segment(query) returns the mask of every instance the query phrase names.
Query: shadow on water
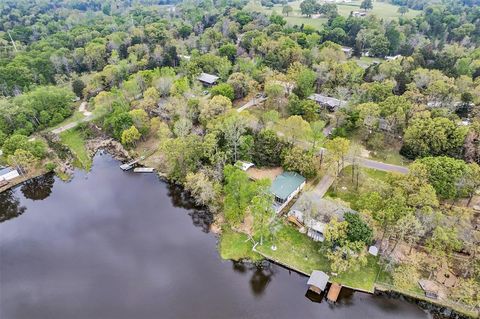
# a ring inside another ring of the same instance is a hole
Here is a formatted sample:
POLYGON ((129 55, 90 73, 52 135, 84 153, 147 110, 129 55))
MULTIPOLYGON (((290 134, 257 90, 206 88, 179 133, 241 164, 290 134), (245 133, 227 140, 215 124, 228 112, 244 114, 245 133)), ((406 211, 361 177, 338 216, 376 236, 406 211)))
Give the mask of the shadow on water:
POLYGON ((21 205, 19 198, 15 195, 13 190, 7 190, 7 191, 0 193, 0 223, 5 221, 19 216, 26 211, 26 207, 21 205))

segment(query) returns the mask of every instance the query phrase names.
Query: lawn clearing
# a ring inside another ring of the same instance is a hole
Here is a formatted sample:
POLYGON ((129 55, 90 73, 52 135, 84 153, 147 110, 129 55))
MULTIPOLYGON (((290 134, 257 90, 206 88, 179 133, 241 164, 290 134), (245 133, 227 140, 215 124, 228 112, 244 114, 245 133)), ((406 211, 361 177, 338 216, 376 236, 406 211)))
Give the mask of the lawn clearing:
MULTIPOLYGON (((293 11, 289 15, 284 17, 289 25, 310 25, 320 30, 328 20, 327 18, 313 16, 309 18, 301 14, 300 5, 301 1, 294 1, 287 4, 293 8, 293 11)), ((368 11, 368 15, 374 15, 381 19, 388 20, 398 19, 401 15, 398 11, 399 6, 393 5, 389 3, 377 1, 373 1, 373 10, 368 11)), ((261 6, 260 1, 255 0, 251 0, 246 7, 246 10, 254 11, 263 13, 269 16, 274 12, 277 14, 282 15, 283 4, 275 5, 271 8, 261 6)), ((352 11, 363 11, 360 7, 361 1, 353 1, 349 3, 337 3, 338 12, 340 16, 348 17, 352 11)), ((414 10, 410 9, 404 16, 406 18, 412 18, 420 14, 421 10, 414 10)))
POLYGON ((309 275, 314 270, 320 270, 325 272, 331 276, 329 280, 355 289, 373 292, 375 280, 379 269, 376 257, 368 256, 368 264, 357 271, 352 272, 348 272, 335 276, 331 274, 330 263, 326 257, 326 252, 328 248, 322 243, 313 241, 304 234, 300 233, 296 228, 288 225, 283 225, 277 232, 273 240, 270 238, 261 246, 256 245, 256 249, 265 256, 282 264, 309 275), (274 243, 276 247, 275 251, 270 248, 274 243))
POLYGON ((85 144, 85 140, 82 134, 82 132, 76 129, 71 129, 60 134, 60 137, 63 144, 70 148, 70 149, 75 156, 75 160, 74 165, 78 167, 83 168, 87 170, 90 170, 92 163, 91 159, 87 152, 85 144))
POLYGON ((367 168, 361 168, 358 189, 356 189, 356 180, 352 180, 352 166, 347 166, 341 173, 339 177, 337 177, 337 184, 336 189, 333 184, 325 195, 332 198, 338 198, 350 204, 351 209, 356 209, 356 203, 361 193, 362 194, 371 191, 378 190, 382 183, 386 182, 391 175, 390 173, 383 171, 367 168))
POLYGON ((239 261, 237 260, 248 259, 252 261, 259 261, 263 259, 263 257, 257 253, 252 250, 253 245, 251 240, 250 242, 247 235, 235 232, 234 231, 225 229, 222 232, 220 239, 219 249, 221 257, 224 259, 229 259, 239 261))

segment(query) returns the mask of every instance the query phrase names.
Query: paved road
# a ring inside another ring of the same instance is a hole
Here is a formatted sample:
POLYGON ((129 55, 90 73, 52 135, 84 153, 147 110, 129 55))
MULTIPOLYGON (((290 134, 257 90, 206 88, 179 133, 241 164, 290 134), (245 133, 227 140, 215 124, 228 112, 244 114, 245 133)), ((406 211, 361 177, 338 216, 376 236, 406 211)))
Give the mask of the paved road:
POLYGON ((371 168, 383 171, 392 172, 396 172, 404 174, 408 173, 409 169, 407 167, 385 163, 364 158, 360 158, 360 164, 362 167, 371 168))
POLYGON ((69 123, 57 128, 52 130, 52 133, 57 134, 57 135, 63 132, 71 129, 75 127, 81 123, 81 122, 85 122, 89 121, 94 118, 93 117, 92 113, 86 110, 87 108, 87 102, 82 102, 79 107, 78 111, 82 113, 85 117, 81 119, 74 122, 69 123))
POLYGON ((245 104, 236 110, 239 112, 239 113, 245 110, 266 100, 268 98, 264 97, 259 97, 261 98, 254 98, 250 100, 245 104))

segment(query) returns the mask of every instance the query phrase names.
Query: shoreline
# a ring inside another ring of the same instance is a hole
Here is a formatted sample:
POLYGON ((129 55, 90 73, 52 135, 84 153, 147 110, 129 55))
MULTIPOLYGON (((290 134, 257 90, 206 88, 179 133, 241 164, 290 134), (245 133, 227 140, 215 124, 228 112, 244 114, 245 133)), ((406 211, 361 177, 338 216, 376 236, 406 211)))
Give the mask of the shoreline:
MULTIPOLYGON (((437 300, 430 299, 425 296, 421 297, 410 292, 403 291, 395 287, 389 287, 385 284, 375 282, 372 291, 353 287, 346 285, 342 285, 342 287, 363 293, 378 295, 385 294, 389 296, 406 298, 408 302, 412 302, 418 305, 423 309, 433 314, 437 313, 443 316, 447 316, 450 318, 456 318, 460 319, 467 318, 480 318, 480 313, 476 312, 472 312, 466 309, 462 309, 459 307, 455 307, 454 303, 446 301, 444 302, 437 300)), ((268 261, 307 277, 311 276, 310 275, 299 269, 265 254, 252 247, 252 251, 258 254, 268 261)), ((43 170, 35 174, 26 176, 23 178, 17 178, 14 183, 10 183, 1 188, 0 189, 0 193, 1 193, 18 186, 30 180, 51 173, 43 170)), ((94 156, 98 151, 104 151, 111 155, 116 160, 121 163, 123 161, 107 149, 102 149, 98 148, 92 155, 94 156)), ((155 173, 166 183, 172 183, 171 181, 159 172, 155 173)), ((219 237, 222 236, 221 230, 219 233, 214 234, 219 237)), ((60 178, 56 173, 54 174, 60 178)), ((329 280, 330 283, 334 282, 329 280)), ((85 168, 79 168, 83 170, 85 168)))

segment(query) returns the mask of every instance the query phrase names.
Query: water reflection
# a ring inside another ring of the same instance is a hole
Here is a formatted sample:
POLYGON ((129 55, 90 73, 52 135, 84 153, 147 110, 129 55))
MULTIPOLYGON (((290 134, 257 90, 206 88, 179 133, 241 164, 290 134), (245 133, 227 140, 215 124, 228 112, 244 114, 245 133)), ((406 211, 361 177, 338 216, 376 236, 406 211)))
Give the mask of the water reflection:
POLYGON ((13 190, 7 190, 7 191, 0 193, 0 222, 3 222, 9 219, 17 217, 22 214, 26 211, 26 207, 21 205, 19 198, 15 196, 13 190))
POLYGON ((193 225, 200 228, 203 232, 207 233, 210 231, 210 227, 213 222, 213 216, 207 209, 203 208, 197 206, 192 198, 183 188, 178 185, 172 184, 168 184, 168 195, 171 199, 172 203, 175 207, 183 208, 188 210, 188 215, 191 217, 193 225))
POLYGON ((251 291, 254 296, 258 297, 263 295, 266 291, 266 289, 273 278, 275 274, 275 266, 269 262, 265 261, 264 262, 255 264, 248 261, 232 261, 232 267, 234 271, 243 274, 252 273, 249 282, 251 291))
POLYGON ((43 200, 50 196, 53 186, 55 180, 53 172, 45 175, 34 178, 27 181, 22 184, 21 191, 26 198, 33 200, 43 200))

